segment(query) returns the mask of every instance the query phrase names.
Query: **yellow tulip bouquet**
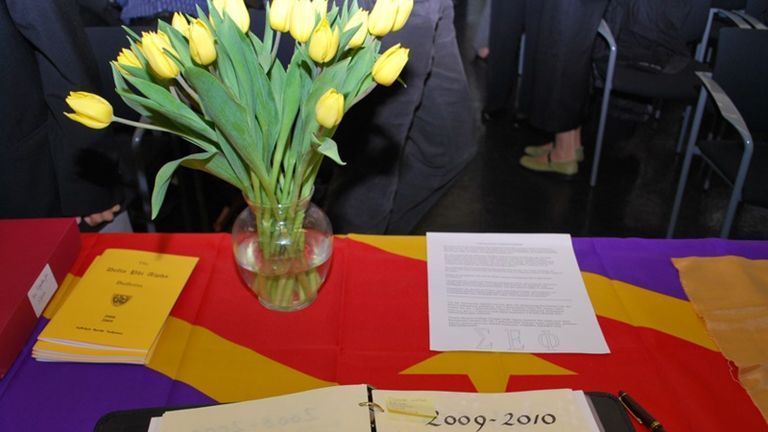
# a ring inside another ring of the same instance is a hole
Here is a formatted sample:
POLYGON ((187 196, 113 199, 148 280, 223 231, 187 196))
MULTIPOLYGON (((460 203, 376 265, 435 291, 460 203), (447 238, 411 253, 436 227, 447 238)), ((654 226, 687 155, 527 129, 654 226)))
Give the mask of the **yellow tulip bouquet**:
MULTIPOLYGON (((129 43, 111 63, 116 91, 126 104, 142 115, 145 121, 135 122, 113 116, 112 106, 99 95, 73 91, 66 100, 73 112, 66 115, 90 128, 103 128, 113 122, 172 133, 194 144, 200 151, 165 164, 158 172, 152 194, 152 218, 157 216, 174 171, 180 166, 206 171, 239 189, 252 207, 260 209, 255 216, 258 231, 281 223, 293 238, 293 246, 275 246, 275 241, 262 233, 258 252, 266 256, 300 254, 304 244, 299 231, 304 212, 283 208, 310 198, 317 173, 324 156, 343 164, 332 136, 346 111, 370 92, 377 84, 388 86, 395 82, 408 60, 408 49, 398 44, 380 54, 380 37, 403 27, 413 7, 413 0, 378 0, 370 12, 360 8, 355 0, 345 0, 342 6, 328 6, 328 0, 272 0, 266 7, 267 18, 262 39, 250 32, 250 17, 243 0, 209 0, 209 15, 198 9, 198 18, 175 14, 171 23, 158 22, 157 30, 138 35, 126 28, 129 43), (295 41, 293 56, 286 66, 275 58, 282 33, 289 32, 295 41)), ((283 278, 267 284, 261 279, 257 294, 268 296, 273 304, 287 304, 313 294, 319 286, 312 271, 295 277, 296 287, 285 291, 283 278)))

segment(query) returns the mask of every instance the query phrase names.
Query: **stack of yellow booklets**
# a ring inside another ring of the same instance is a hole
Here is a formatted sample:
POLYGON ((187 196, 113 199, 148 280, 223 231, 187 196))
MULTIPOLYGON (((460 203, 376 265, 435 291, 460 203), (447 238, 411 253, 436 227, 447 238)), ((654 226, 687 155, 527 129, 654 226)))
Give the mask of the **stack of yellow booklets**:
POLYGON ((80 281, 42 332, 33 348, 33 358, 44 361, 62 361, 104 363, 124 363, 147 364, 167 318, 199 258, 125 249, 108 249, 94 260, 80 281))

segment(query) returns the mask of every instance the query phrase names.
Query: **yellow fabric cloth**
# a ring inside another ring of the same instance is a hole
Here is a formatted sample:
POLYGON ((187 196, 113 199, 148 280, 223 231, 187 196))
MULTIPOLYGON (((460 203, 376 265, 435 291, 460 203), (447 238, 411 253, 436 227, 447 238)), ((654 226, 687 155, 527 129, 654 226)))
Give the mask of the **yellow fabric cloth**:
POLYGON ((739 380, 761 412, 764 418, 768 421, 768 260, 753 260, 732 256, 700 259, 696 257, 673 259, 674 264, 678 269, 682 286, 694 307, 704 320, 709 332, 726 358, 734 362, 738 367, 739 380))

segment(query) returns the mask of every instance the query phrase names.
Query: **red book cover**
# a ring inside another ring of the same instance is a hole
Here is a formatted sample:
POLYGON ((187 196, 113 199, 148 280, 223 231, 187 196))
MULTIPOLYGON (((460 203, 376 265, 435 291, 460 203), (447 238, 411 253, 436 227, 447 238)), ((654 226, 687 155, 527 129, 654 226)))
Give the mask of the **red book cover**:
POLYGON ((49 219, 0 219, 0 301, 0 379, 5 375, 33 331, 39 317, 53 294, 63 281, 71 266, 78 255, 80 247, 80 234, 74 218, 53 218, 49 219))

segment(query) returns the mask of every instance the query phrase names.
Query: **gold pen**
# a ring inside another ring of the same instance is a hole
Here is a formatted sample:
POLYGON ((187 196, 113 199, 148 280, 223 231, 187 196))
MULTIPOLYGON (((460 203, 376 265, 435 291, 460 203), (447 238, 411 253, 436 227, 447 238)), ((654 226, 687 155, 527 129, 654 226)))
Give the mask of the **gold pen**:
POLYGON ((626 409, 637 421, 650 430, 654 432, 665 432, 663 425, 658 421, 636 401, 625 392, 620 390, 618 394, 618 399, 626 409))

